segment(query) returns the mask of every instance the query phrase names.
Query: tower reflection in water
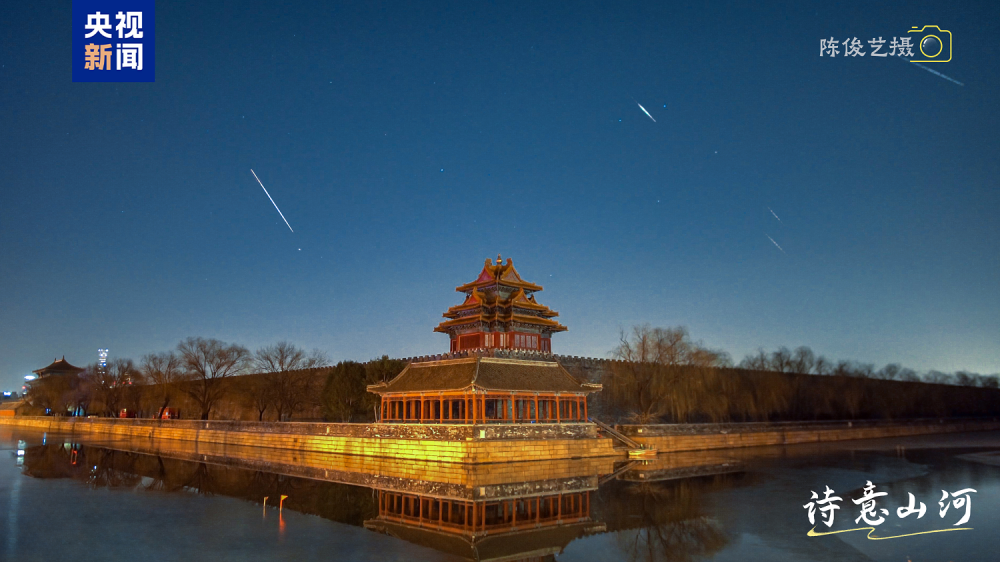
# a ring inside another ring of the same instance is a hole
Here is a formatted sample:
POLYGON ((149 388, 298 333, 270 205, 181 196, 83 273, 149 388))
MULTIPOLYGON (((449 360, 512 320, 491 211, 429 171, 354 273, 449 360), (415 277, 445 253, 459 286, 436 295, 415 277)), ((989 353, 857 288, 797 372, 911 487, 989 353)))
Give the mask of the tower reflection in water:
POLYGON ((443 552, 474 560, 544 559, 559 553, 572 541, 583 536, 606 531, 606 525, 592 521, 590 515, 591 491, 477 501, 442 498, 379 490, 378 495, 379 517, 365 522, 364 527, 443 552))

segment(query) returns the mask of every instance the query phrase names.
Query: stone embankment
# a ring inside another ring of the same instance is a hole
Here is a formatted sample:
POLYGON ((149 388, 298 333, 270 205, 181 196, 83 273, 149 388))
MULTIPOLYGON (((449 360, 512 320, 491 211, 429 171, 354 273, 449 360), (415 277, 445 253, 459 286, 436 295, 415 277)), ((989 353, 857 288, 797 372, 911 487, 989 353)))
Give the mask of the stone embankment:
POLYGON ((468 425, 462 424, 419 425, 415 424, 354 424, 131 419, 31 417, 0 418, 0 425, 16 426, 52 432, 138 439, 167 439, 226 445, 253 446, 309 452, 470 464, 521 461, 587 458, 617 455, 611 440, 598 436, 595 425, 589 423, 468 425))
MULTIPOLYGON (((611 439, 599 435, 596 426, 590 423, 465 425, 461 424, 353 424, 88 418, 19 417, 0 418, 0 425, 20 427, 58 433, 149 440, 165 439, 237 447, 262 447, 306 453, 324 453, 433 462, 475 464, 625 456, 624 450, 616 450, 611 439)), ((1000 420, 934 420, 798 423, 632 425, 617 426, 620 432, 635 441, 656 448, 660 454, 675 452, 910 436, 1000 429, 1000 420)))

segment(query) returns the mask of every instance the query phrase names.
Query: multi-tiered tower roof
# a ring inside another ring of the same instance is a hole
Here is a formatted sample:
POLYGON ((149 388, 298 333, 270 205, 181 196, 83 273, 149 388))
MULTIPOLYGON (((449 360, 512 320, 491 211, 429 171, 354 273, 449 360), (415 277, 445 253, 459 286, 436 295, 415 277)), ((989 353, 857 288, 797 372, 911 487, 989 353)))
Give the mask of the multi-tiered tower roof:
POLYGON ((558 313, 536 302, 534 293, 543 290, 541 286, 523 280, 515 268, 510 257, 503 263, 499 254, 495 263, 487 259, 482 271, 475 281, 457 287, 456 291, 466 294, 462 304, 450 308, 443 315, 446 319, 434 331, 450 334, 451 342, 450 352, 472 349, 522 349, 551 352, 551 335, 556 332, 567 331, 566 327, 554 319, 558 313))

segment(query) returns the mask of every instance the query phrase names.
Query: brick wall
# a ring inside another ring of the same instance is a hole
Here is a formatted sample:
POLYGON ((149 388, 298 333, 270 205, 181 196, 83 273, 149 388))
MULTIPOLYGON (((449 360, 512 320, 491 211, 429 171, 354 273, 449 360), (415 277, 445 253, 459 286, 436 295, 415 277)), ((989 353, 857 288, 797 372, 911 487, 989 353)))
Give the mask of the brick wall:
POLYGON ((610 439, 597 437, 596 428, 591 424, 440 425, 294 423, 86 418, 18 417, 0 420, 2 424, 54 432, 73 433, 123 438, 166 439, 251 447, 265 447, 298 451, 458 463, 483 463, 616 456, 610 439))

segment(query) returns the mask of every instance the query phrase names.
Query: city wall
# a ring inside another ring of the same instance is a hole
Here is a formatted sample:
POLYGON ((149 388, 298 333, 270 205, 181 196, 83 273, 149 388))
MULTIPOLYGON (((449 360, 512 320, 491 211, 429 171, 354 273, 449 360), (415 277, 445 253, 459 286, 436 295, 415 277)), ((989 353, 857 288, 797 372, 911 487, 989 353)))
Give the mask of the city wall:
POLYGON ((621 433, 642 444, 653 447, 661 451, 694 451, 776 445, 783 445, 864 439, 900 437, 934 434, 994 430, 1000 429, 1000 421, 994 420, 914 420, 897 422, 870 421, 801 423, 797 422, 781 423, 687 424, 653 425, 626 425, 617 427, 621 433))
POLYGON ((95 418, 19 417, 0 419, 0 425, 16 426, 51 432, 148 440, 165 439, 235 446, 265 447, 298 451, 468 464, 588 458, 618 455, 611 440, 598 436, 595 425, 587 423, 476 425, 356 424, 172 420, 95 418))

